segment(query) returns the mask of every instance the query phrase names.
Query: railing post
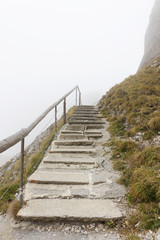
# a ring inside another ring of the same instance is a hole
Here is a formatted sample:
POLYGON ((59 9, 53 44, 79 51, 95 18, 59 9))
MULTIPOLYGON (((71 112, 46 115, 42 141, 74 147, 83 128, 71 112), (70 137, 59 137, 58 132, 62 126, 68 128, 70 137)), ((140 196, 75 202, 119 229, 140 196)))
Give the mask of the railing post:
POLYGON ((57 132, 57 104, 55 107, 55 135, 57 132))
POLYGON ((79 90, 79 107, 81 104, 81 92, 79 90))
POLYGON ((64 124, 66 124, 66 98, 64 98, 64 124))
POLYGON ((22 206, 23 202, 23 178, 24 164, 24 137, 21 141, 21 157, 20 172, 20 190, 19 188, 20 196, 20 203, 22 206))
POLYGON ((77 91, 78 91, 76 87, 76 107, 77 105, 77 91))

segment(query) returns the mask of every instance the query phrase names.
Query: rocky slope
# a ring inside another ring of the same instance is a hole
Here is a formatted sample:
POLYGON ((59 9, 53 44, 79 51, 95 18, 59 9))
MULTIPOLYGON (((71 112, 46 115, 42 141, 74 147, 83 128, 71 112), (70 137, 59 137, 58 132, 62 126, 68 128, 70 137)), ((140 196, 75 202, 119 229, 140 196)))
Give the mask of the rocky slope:
POLYGON ((160 56, 160 2, 159 0, 155 0, 154 7, 153 7, 148 28, 146 32, 145 41, 145 48, 144 55, 139 68, 140 69, 147 65, 148 64, 155 58, 159 56, 160 56))

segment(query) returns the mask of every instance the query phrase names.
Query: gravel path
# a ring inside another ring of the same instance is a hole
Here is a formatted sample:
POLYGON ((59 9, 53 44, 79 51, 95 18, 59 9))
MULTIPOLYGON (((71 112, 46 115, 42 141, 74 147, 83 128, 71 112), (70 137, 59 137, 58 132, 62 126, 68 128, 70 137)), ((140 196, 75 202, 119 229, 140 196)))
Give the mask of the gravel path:
MULTIPOLYGON (((83 225, 79 223, 75 224, 63 223, 49 223, 43 224, 39 223, 27 222, 19 223, 21 222, 16 222, 12 220, 7 216, 0 224, 0 240, 63 240, 99 240, 121 240, 120 235, 119 237, 118 231, 113 230, 113 231, 103 224, 96 224, 92 223, 83 225)), ((1 216, 0 220, 0 222, 2 218, 1 216)))

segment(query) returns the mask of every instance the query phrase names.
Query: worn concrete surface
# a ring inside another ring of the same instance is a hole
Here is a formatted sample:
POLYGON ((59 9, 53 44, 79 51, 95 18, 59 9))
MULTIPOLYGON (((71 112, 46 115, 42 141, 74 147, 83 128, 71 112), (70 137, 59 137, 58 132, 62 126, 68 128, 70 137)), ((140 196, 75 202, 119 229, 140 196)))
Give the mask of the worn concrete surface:
POLYGON ((69 148, 51 148, 50 153, 68 153, 72 154, 77 153, 88 154, 92 153, 90 154, 94 154, 96 153, 95 149, 89 148, 91 149, 87 148, 89 149, 82 147, 84 148, 72 148, 75 146, 73 146, 69 148))
POLYGON ((54 141, 54 144, 60 146, 75 146, 73 145, 78 146, 85 146, 92 145, 93 144, 93 140, 73 140, 75 141, 71 140, 64 140, 66 141, 62 140, 58 140, 60 141, 54 141))
MULTIPOLYGON (((66 220, 97 221, 111 219, 118 219, 123 217, 125 213, 124 209, 123 198, 125 194, 125 188, 116 183, 116 181, 120 176, 113 170, 109 152, 106 156, 103 144, 111 138, 106 130, 108 124, 97 124, 97 122, 102 123, 106 122, 102 118, 101 120, 79 120, 80 124, 71 124, 72 120, 70 122, 62 131, 73 131, 74 133, 60 133, 56 141, 53 141, 49 152, 33 175, 29 177, 29 182, 26 186, 25 195, 26 204, 20 211, 18 215, 23 219, 38 220, 46 219, 51 220, 60 219, 66 220), (98 139, 90 140, 88 134, 92 136, 96 135, 100 135, 98 139), (81 131, 81 134, 75 134, 76 131, 81 131), (89 126, 87 123, 89 121, 89 126)), ((84 110, 77 110, 76 113, 84 113, 84 110)), ((93 109, 89 112, 93 115, 93 109)), ((96 110, 93 116, 97 115, 96 110)))
POLYGON ((79 139, 88 140, 87 136, 82 134, 60 134, 59 138, 58 139, 62 140, 60 139, 65 140, 78 140, 79 139))
POLYGON ((53 172, 37 170, 29 179, 29 182, 34 183, 44 183, 48 184, 52 183, 59 184, 74 184, 76 185, 83 184, 81 185, 90 183, 89 182, 89 178, 88 175, 83 173, 75 172, 74 173, 70 171, 71 172, 66 172, 62 170, 59 172, 53 172))
POLYGON ((83 156, 83 158, 81 157, 76 156, 70 157, 66 155, 62 157, 56 156, 52 154, 48 154, 46 158, 45 157, 43 163, 66 163, 67 165, 70 164, 95 164, 96 162, 96 161, 93 157, 87 156, 83 156))
POLYGON ((28 201, 27 204, 24 209, 20 210, 18 214, 18 217, 22 215, 25 220, 29 219, 38 220, 58 220, 79 221, 95 221, 93 222, 100 221, 105 221, 109 219, 120 219, 123 217, 123 213, 120 210, 112 200, 89 199, 81 199, 76 198, 72 199, 36 199, 28 201))

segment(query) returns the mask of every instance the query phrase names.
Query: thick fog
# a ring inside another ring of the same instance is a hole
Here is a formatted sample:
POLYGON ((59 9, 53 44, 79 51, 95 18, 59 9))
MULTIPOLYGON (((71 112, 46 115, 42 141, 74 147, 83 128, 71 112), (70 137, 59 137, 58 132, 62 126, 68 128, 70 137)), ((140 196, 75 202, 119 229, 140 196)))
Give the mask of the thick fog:
POLYGON ((114 85, 120 82, 130 75, 135 73, 140 63, 144 49, 144 35, 149 21, 149 17, 154 1, 150 0, 85 0, 78 1, 72 0, 23 0, 2 0, 0 3, 0 109, 0 140, 27 126, 40 114, 49 106, 56 101, 69 90, 78 84, 82 92, 82 101, 86 104, 93 104, 114 85))

